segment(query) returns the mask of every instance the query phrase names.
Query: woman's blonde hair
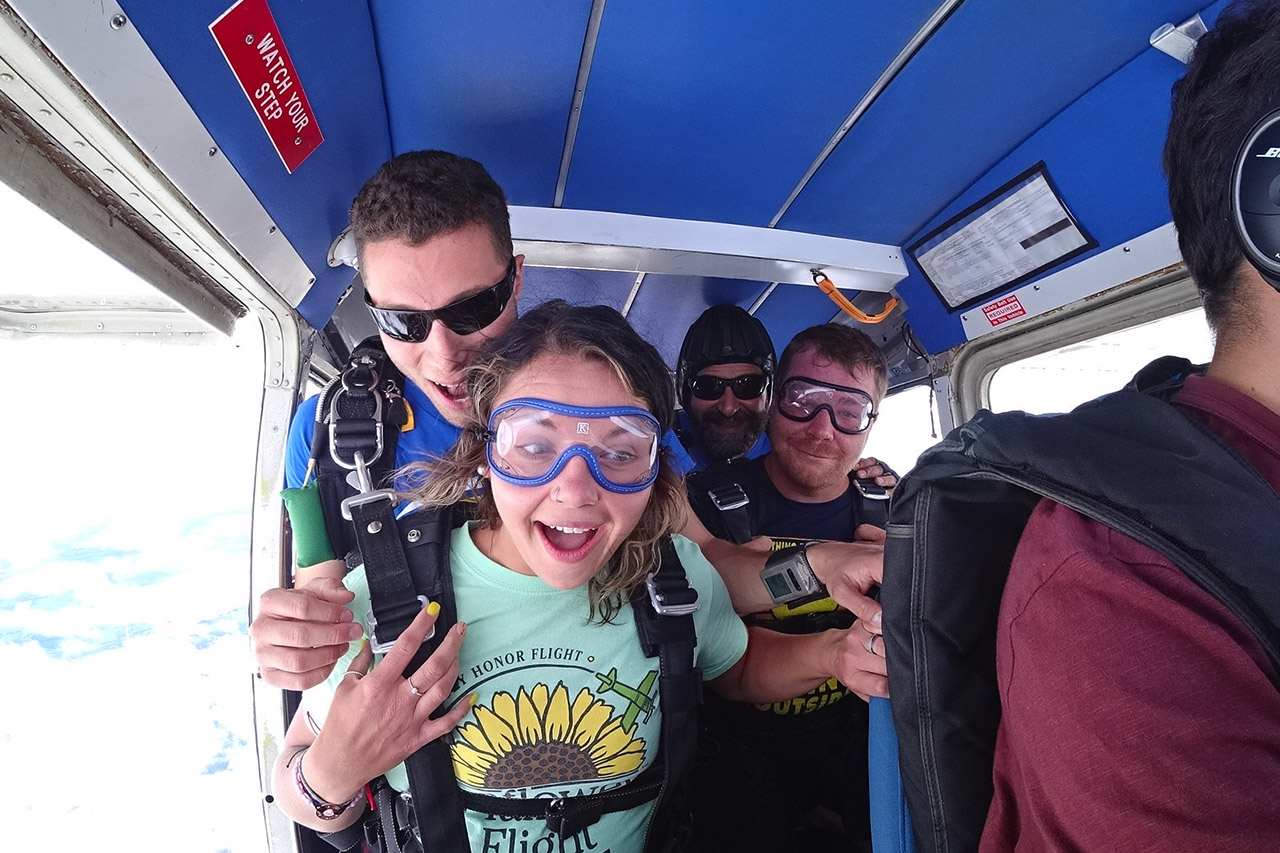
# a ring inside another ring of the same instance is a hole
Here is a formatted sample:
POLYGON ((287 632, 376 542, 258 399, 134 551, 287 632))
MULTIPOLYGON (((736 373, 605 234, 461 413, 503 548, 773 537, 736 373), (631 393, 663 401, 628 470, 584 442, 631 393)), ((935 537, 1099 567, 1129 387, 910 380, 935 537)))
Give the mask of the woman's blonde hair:
MULTIPOLYGON (((470 425, 443 458, 411 464, 402 473, 411 485, 408 497, 430 506, 452 505, 471 492, 476 497, 476 517, 495 531, 502 524, 491 494, 482 487, 477 473, 486 463, 484 432, 496 400, 505 393, 513 374, 534 360, 546 356, 570 356, 593 360, 611 366, 629 392, 645 403, 665 434, 674 422, 674 391, 669 372, 656 349, 640 337, 617 311, 606 306, 573 306, 559 299, 539 305, 517 319, 505 334, 486 345, 464 376, 471 402, 470 425)), ((625 599, 659 563, 662 539, 683 526, 683 481, 665 449, 661 452, 659 473, 639 522, 588 585, 590 618, 608 622, 620 611, 625 599)))

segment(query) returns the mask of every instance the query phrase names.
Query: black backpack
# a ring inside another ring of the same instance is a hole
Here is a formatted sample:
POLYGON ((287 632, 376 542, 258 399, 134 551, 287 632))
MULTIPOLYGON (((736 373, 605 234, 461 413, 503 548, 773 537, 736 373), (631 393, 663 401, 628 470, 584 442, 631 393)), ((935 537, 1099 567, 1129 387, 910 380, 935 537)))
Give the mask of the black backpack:
POLYGON ((1183 359, 1163 358, 1145 367, 1125 389, 1086 404, 1065 415, 1049 417, 982 411, 924 454, 896 490, 890 510, 882 600, 894 726, 898 734, 902 782, 917 845, 928 851, 976 850, 993 794, 992 772, 995 739, 1001 713, 995 666, 996 620, 1010 563, 1028 517, 1041 498, 1049 498, 1126 535, 1166 556, 1200 586, 1221 601, 1255 634, 1280 673, 1280 588, 1274 564, 1280 549, 1280 497, 1264 478, 1213 432, 1167 403, 1195 367, 1183 359))

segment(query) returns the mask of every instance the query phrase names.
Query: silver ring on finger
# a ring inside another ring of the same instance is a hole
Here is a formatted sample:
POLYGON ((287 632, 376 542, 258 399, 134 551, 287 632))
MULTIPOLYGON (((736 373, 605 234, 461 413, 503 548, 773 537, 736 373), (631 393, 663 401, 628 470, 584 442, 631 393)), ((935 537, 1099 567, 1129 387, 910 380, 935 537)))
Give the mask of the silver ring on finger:
POLYGON ((349 670, 343 674, 343 678, 354 675, 357 681, 365 674, 357 670, 349 670))
POLYGON ((872 654, 876 654, 875 649, 875 643, 877 639, 882 639, 882 634, 871 634, 866 643, 865 646, 868 652, 872 654))
POLYGON ((411 678, 407 679, 409 685, 411 694, 415 696, 419 696, 423 694, 413 683, 411 678))

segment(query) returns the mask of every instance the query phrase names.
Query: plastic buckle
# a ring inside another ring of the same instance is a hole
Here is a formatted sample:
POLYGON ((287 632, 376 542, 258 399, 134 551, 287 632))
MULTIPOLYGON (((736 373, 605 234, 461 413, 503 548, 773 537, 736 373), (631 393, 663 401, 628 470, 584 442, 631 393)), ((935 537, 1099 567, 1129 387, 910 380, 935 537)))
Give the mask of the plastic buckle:
POLYGON ((380 489, 360 493, 344 499, 341 504, 341 514, 346 521, 353 521, 352 509, 357 506, 361 506, 383 500, 388 500, 393 506, 398 498, 394 490, 380 489))
POLYGON ((708 496, 719 511, 729 511, 741 508, 750 503, 749 498, 739 483, 733 483, 707 491, 708 496))
MULTIPOLYGON (((366 616, 366 625, 368 629, 371 649, 377 654, 386 654, 394 645, 396 640, 384 641, 377 638, 377 621, 374 613, 371 609, 366 616)), ((417 598, 423 609, 430 603, 428 597, 420 594, 417 598)), ((435 634, 435 625, 424 640, 430 640, 435 634)))
POLYGON ((656 580, 656 572, 651 572, 646 577, 645 581, 650 601, 654 609, 659 615, 668 616, 677 616, 691 614, 699 609, 698 596, 696 590, 687 584, 664 591, 659 589, 656 580))

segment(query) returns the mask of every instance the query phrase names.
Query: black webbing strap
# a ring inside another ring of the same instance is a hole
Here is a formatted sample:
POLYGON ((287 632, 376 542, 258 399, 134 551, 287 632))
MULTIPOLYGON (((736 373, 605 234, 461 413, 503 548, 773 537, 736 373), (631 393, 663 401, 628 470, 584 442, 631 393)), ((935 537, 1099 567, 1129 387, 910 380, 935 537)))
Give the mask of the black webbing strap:
POLYGON ((736 544, 743 544, 749 541, 753 536, 751 521, 746 508, 750 501, 741 485, 737 481, 707 490, 707 497, 720 513, 726 538, 736 544))
POLYGON ((659 656, 659 694, 662 713, 663 779, 655 814, 661 809, 674 784, 685 777, 695 755, 698 734, 697 717, 703 683, 700 669, 694 666, 696 631, 692 615, 698 606, 698 594, 689 584, 669 535, 662 542, 660 567, 647 578, 645 590, 636 590, 631 600, 641 646, 646 656, 659 656))
POLYGON ((401 394, 402 375, 387 357, 377 336, 357 344, 343 372, 325 387, 317 402, 311 452, 329 539, 336 554, 341 557, 354 547, 351 531, 340 511, 341 501, 359 491, 348 484, 347 477, 356 465, 356 454, 360 454, 368 470, 372 487, 379 488, 395 468, 399 430, 408 420, 408 410, 401 394))
MULTIPOLYGON (((364 559, 376 629, 374 639, 380 647, 395 641, 424 605, 418 596, 439 602, 442 608, 432 636, 421 646, 404 673, 412 673, 437 648, 456 621, 456 609, 447 557, 451 525, 448 507, 410 515, 403 520, 403 535, 393 515, 393 501, 390 496, 374 495, 372 500, 347 502, 355 530, 357 544, 364 559), (404 547, 432 548, 433 553, 415 556, 416 573, 411 571, 404 547)), ((416 803, 431 803, 430 807, 417 807, 417 813, 431 816, 418 826, 426 853, 466 853, 470 850, 461 797, 457 786, 448 745, 440 738, 419 749, 405 760, 411 794, 416 803)), ((446 709, 442 706, 432 716, 440 716, 446 709)))

